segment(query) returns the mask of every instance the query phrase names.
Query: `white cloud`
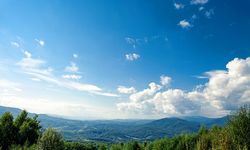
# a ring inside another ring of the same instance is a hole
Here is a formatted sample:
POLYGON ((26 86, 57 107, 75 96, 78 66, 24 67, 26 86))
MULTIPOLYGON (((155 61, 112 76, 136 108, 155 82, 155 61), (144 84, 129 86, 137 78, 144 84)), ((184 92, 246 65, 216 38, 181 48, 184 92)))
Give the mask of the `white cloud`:
POLYGON ((167 86, 171 83, 172 79, 172 78, 168 76, 163 75, 160 77, 160 81, 162 85, 167 86))
POLYGON ((152 82, 149 84, 149 88, 147 88, 143 90, 136 93, 131 94, 129 98, 130 100, 130 102, 118 103, 117 106, 118 110, 126 112, 134 113, 139 114, 137 113, 144 114, 149 114, 154 111, 153 105, 151 103, 152 99, 156 92, 160 90, 161 88, 161 86, 156 84, 157 83, 152 82))
POLYGON ((199 74, 198 76, 194 76, 195 78, 202 79, 208 79, 208 76, 204 76, 202 75, 200 76, 199 74))
POLYGON ((190 28, 192 26, 189 22, 185 20, 182 20, 177 24, 183 28, 190 28))
POLYGON ((136 92, 136 89, 133 87, 129 87, 119 86, 117 89, 118 92, 124 94, 131 94, 136 92))
POLYGON ((126 37, 125 40, 128 44, 135 45, 136 44, 136 40, 132 38, 128 37, 126 37))
POLYGON ((180 3, 178 4, 179 3, 174 3, 174 7, 177 9, 183 9, 184 7, 184 5, 180 3))
POLYGON ((149 84, 149 88, 143 90, 138 92, 131 95, 130 94, 130 99, 134 102, 139 102, 147 99, 154 95, 155 93, 161 89, 161 86, 156 84, 157 83, 152 82, 149 84))
POLYGON ((26 51, 23 51, 23 52, 26 57, 27 58, 31 58, 31 56, 32 56, 30 52, 26 51))
POLYGON ((128 37, 126 37, 125 40, 128 44, 132 45, 133 49, 136 49, 136 45, 138 41, 135 39, 128 37))
POLYGON ((75 58, 78 58, 78 55, 77 54, 73 54, 74 59, 75 58))
POLYGON ((19 92, 23 90, 20 88, 20 84, 16 82, 4 79, 0 79, 0 95, 4 95, 8 94, 10 91, 19 92))
POLYGON ((41 46, 44 46, 45 45, 45 41, 37 39, 34 40, 41 46))
POLYGON ((207 0, 191 0, 191 2, 190 3, 194 5, 202 5, 207 3, 209 1, 207 0))
POLYGON ((12 40, 11 45, 18 48, 20 47, 20 44, 16 42, 13 42, 12 40))
MULTIPOLYGON (((250 103, 250 57, 246 59, 240 59, 236 58, 228 63, 226 66, 227 70, 217 70, 204 73, 208 76, 208 82, 203 85, 200 85, 196 88, 190 91, 186 91, 179 89, 172 89, 160 90, 160 87, 156 88, 149 88, 130 95, 128 102, 118 103, 117 105, 118 109, 123 111, 144 114, 153 114, 158 115, 162 114, 166 116, 191 115, 204 115, 212 117, 226 115, 231 111, 236 110, 239 106, 250 103)), ((155 85, 151 87, 155 87, 156 83, 155 85)))
POLYGON ((37 78, 31 78, 31 80, 35 81, 40 82, 41 80, 37 78))
POLYGON ((67 79, 71 79, 78 80, 82 78, 82 76, 74 74, 65 74, 67 75, 62 75, 62 78, 67 79))
POLYGON ((65 69, 66 72, 78 72, 79 69, 77 65, 73 62, 72 63, 71 61, 70 66, 66 66, 65 69))
POLYGON ((41 66, 45 64, 45 61, 39 59, 35 59, 27 57, 28 58, 23 58, 22 60, 17 63, 17 65, 23 68, 36 68, 41 66))
POLYGON ((125 55, 126 59, 126 60, 131 61, 132 61, 136 60, 140 58, 140 55, 135 53, 129 53, 131 54, 127 54, 125 55))
MULTIPOLYGON (((29 75, 33 77, 31 78, 35 78, 40 80, 45 81, 49 83, 54 84, 58 86, 74 90, 91 93, 91 94, 107 96, 114 97, 118 97, 118 95, 112 93, 106 92, 105 93, 102 89, 95 85, 89 84, 80 83, 75 81, 63 80, 60 78, 55 77, 55 75, 53 75, 53 69, 50 67, 46 68, 44 67, 46 63, 45 61, 39 59, 35 59, 30 57, 31 58, 24 58, 16 64, 19 66, 20 66, 24 73, 29 75)), ((79 76, 70 76, 76 79, 77 78, 79 78, 79 76)), ((74 68, 69 71, 76 71, 79 69, 75 69, 74 68)))

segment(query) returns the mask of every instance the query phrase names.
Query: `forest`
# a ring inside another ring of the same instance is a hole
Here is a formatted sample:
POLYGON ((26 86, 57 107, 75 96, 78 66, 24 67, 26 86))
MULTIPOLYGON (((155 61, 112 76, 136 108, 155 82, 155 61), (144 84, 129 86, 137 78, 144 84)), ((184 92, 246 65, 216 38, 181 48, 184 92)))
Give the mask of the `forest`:
POLYGON ((37 115, 30 118, 28 114, 24 109, 15 119, 10 112, 5 112, 0 119, 0 149, 3 150, 250 150, 250 107, 247 105, 240 108, 234 113, 230 114, 228 122, 224 127, 215 126, 208 128, 203 125, 197 133, 177 135, 175 137, 169 138, 168 137, 151 141, 140 142, 136 141, 131 141, 124 143, 102 143, 98 142, 66 141, 58 129, 49 128, 45 129, 41 126, 37 115))

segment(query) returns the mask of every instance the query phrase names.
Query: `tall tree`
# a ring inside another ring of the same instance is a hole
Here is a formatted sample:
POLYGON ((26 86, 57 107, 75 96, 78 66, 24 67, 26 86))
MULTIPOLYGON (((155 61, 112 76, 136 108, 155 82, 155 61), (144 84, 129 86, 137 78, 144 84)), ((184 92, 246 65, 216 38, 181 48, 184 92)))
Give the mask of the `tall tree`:
POLYGON ((17 134, 17 128, 14 126, 13 121, 13 117, 11 113, 9 112, 5 112, 7 113, 4 113, 0 119, 0 123, 1 131, 2 132, 1 135, 2 140, 0 142, 1 142, 1 146, 3 150, 7 150, 13 143, 14 145, 16 140, 17 134))

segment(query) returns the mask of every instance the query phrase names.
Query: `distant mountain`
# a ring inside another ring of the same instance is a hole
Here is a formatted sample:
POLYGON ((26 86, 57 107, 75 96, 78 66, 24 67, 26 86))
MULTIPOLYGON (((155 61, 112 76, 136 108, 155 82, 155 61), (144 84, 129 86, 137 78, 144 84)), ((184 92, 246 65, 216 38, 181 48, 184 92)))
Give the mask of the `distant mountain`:
POLYGON ((186 116, 182 117, 179 118, 181 118, 188 121, 195 122, 202 124, 205 124, 212 121, 213 119, 214 118, 210 118, 201 116, 186 116))
POLYGON ((18 115, 22 110, 17 108, 8 107, 0 106, 0 113, 1 115, 6 112, 11 112, 14 117, 18 115))
MULTIPOLYGON (((87 121, 73 120, 56 117, 51 116, 43 114, 39 114, 38 118, 41 122, 43 128, 51 127, 56 128, 62 132, 66 140, 98 141, 107 142, 122 142, 134 139, 139 141, 152 140, 159 138, 166 137, 170 137, 184 133, 188 133, 197 132, 202 124, 208 127, 215 125, 223 126, 227 121, 229 117, 215 118, 209 118, 198 116, 193 116, 178 118, 165 118, 157 120, 101 120, 87 121)), ((16 117, 21 111, 20 109, 0 106, 0 115, 7 111, 11 112, 16 117)), ((29 116, 33 116, 36 114, 30 113, 29 116)))

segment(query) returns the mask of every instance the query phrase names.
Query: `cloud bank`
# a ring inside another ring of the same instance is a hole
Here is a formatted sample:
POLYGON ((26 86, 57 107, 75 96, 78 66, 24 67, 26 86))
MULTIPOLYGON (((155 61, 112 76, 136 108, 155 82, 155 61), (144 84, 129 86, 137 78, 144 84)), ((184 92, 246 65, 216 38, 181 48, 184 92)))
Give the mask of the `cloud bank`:
MULTIPOLYGON (((193 115, 201 115, 213 117, 222 116, 227 114, 231 111, 236 109, 240 106, 245 104, 250 103, 250 57, 244 59, 235 58, 226 65, 226 70, 216 70, 204 73, 208 77, 208 81, 204 85, 200 85, 191 91, 187 91, 180 89, 164 88, 164 81, 159 85, 153 82, 149 84, 149 87, 141 91, 136 92, 130 95, 127 102, 118 103, 117 106, 118 110, 131 113, 138 114, 145 114, 170 116, 193 115)), ((161 76, 161 81, 163 79, 161 76)))

